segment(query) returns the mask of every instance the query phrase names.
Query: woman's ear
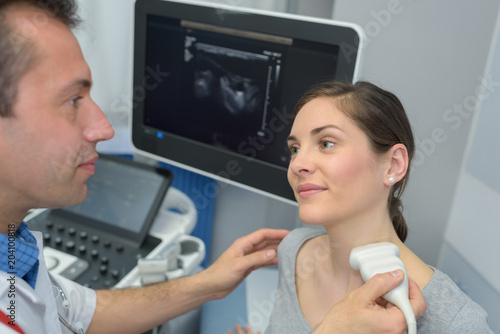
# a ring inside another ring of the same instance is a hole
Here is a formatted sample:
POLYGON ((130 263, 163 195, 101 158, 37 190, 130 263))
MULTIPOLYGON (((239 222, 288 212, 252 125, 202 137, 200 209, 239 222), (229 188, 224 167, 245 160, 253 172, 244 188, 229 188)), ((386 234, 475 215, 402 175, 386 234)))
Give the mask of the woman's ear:
POLYGON ((408 169, 409 160, 406 146, 400 143, 394 145, 387 153, 389 168, 386 175, 384 183, 389 186, 391 186, 401 180, 405 176, 408 169))

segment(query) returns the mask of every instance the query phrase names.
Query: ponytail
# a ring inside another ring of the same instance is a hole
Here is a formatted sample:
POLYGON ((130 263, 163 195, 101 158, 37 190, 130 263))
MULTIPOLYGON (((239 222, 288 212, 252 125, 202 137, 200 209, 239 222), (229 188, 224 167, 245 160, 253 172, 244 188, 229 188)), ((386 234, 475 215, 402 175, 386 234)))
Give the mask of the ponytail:
POLYGON ((402 202, 400 198, 395 196, 389 196, 389 210, 390 218, 393 224, 395 230, 398 236, 402 242, 405 242, 407 236, 408 230, 407 224, 405 219, 403 215, 403 207, 402 202))

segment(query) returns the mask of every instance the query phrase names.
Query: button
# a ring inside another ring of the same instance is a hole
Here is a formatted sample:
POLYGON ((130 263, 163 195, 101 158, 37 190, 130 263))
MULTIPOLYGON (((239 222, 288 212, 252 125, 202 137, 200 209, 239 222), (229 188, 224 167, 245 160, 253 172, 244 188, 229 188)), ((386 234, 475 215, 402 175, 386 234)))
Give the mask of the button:
POLYGON ((105 240, 103 244, 104 244, 104 247, 109 248, 111 245, 111 241, 109 240, 105 240))
POLYGON ((99 269, 100 273, 103 274, 107 273, 108 267, 105 265, 101 265, 99 269))
POLYGON ((69 235, 73 236, 74 235, 76 234, 76 229, 74 228, 69 228, 68 231, 69 235))
POLYGON ((63 232, 65 230, 65 226, 63 225, 59 225, 58 224, 57 229, 59 232, 63 232))
POLYGON ((49 233, 45 233, 43 236, 44 242, 46 243, 50 242, 51 238, 51 234, 49 233))
POLYGON ((71 251, 72 250, 75 248, 75 242, 71 241, 67 241, 66 244, 66 249, 71 251))
POLYGON ((50 229, 53 228, 54 224, 52 221, 48 220, 47 222, 46 220, 46 227, 50 229))
POLYGON ((124 250, 124 246, 120 244, 116 246, 116 250, 119 252, 122 252, 124 250))
POLYGON ((61 245, 63 241, 61 237, 56 237, 54 240, 55 244, 58 246, 60 246, 61 245))
POLYGON ((89 234, 85 231, 81 231, 79 235, 81 239, 86 239, 88 235, 89 234))
POLYGON ((105 256, 101 257, 101 263, 104 264, 108 264, 109 262, 109 258, 105 256))
POLYGON ((94 243, 98 243, 99 241, 99 236, 95 235, 94 234, 91 238, 91 241, 94 243))
POLYGON ((93 249, 90 254, 92 254, 90 255, 94 258, 97 258, 99 254, 98 250, 94 249, 93 249))
POLYGON ((80 245, 78 248, 78 250, 81 254, 85 253, 87 248, 86 247, 85 245, 80 245))
POLYGON ((120 276, 120 274, 118 270, 113 270, 109 273, 111 273, 111 275, 114 279, 118 279, 120 276))

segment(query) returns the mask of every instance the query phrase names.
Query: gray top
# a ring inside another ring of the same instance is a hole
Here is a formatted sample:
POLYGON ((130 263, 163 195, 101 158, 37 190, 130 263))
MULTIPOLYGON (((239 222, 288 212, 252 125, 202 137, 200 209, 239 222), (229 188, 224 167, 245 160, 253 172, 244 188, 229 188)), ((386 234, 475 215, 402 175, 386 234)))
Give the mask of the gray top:
MULTIPOLYGON (((487 323, 487 313, 456 286, 456 285, 446 274, 434 268, 434 273, 430 281, 424 288, 422 292, 427 304, 427 310, 417 321, 417 334, 438 333, 468 334, 475 333, 492 333, 487 323)), ((313 329, 304 317, 300 308, 296 293, 295 280, 295 262, 298 251, 306 240, 325 233, 322 229, 305 227, 293 230, 281 243, 278 249, 279 267, 279 282, 274 307, 265 334, 296 334, 311 333, 313 329)))

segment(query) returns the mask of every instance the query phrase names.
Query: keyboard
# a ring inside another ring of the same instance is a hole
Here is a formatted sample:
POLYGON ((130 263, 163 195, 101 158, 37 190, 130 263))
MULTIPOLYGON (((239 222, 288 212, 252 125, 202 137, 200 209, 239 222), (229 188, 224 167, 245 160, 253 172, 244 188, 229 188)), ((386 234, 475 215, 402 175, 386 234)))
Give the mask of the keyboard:
POLYGON ((72 221, 64 211, 54 210, 48 210, 47 214, 42 214, 28 221, 31 230, 41 232, 44 240, 44 254, 47 265, 49 271, 54 272, 88 287, 95 289, 110 288, 114 286, 128 273, 136 266, 139 258, 145 257, 156 247, 160 244, 161 240, 155 237, 147 236, 144 242, 140 245, 124 238, 86 225, 80 222, 72 221))

